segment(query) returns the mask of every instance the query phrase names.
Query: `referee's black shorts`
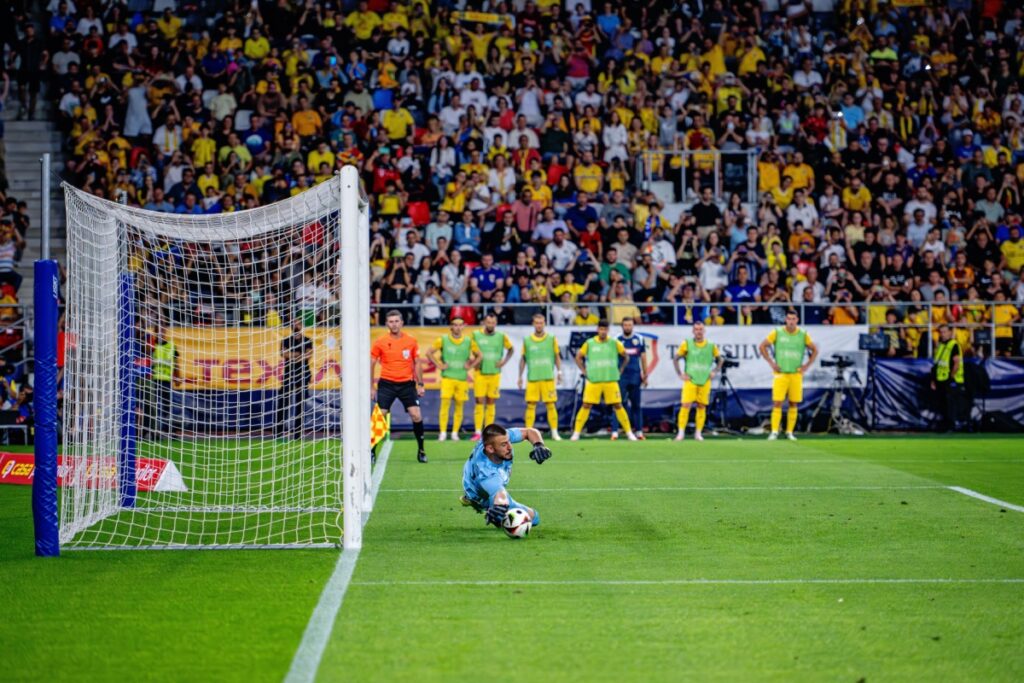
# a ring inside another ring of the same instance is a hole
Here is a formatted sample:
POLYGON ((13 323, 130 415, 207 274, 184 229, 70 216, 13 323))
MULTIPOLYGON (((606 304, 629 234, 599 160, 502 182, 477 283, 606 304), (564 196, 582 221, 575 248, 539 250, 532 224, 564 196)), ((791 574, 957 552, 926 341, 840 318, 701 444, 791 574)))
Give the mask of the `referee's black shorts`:
POLYGON ((378 382, 377 403, 382 410, 389 411, 395 400, 400 400, 404 408, 418 407, 420 403, 415 381, 395 382, 382 379, 378 382))

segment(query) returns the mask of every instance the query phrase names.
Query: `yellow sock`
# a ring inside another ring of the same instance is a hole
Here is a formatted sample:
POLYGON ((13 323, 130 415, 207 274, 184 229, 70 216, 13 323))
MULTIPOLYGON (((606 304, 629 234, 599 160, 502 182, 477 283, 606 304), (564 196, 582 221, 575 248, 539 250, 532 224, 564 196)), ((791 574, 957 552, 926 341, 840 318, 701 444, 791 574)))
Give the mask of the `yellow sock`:
POLYGON ((696 428, 696 432, 701 433, 705 424, 706 420, 706 407, 701 405, 697 405, 695 421, 696 428))
POLYGON ((496 404, 490 403, 485 406, 485 416, 484 418, 485 424, 493 424, 495 419, 496 409, 496 404))
POLYGON ((448 421, 451 405, 451 399, 445 398, 441 399, 439 414, 439 432, 445 433, 447 429, 448 421))
POLYGON ((778 432, 780 427, 782 415, 782 411, 781 407, 773 407, 771 414, 771 432, 776 433, 778 432))
POLYGON ((692 410, 688 407, 681 407, 678 414, 677 422, 677 426, 679 431, 685 431, 687 425, 689 420, 690 410, 692 410))
POLYGON ((485 405, 481 403, 477 402, 474 408, 474 433, 479 434, 482 430, 485 418, 485 405))
POLYGON ((457 433, 461 429, 464 413, 464 401, 456 401, 453 415, 452 432, 457 433))
POLYGON ((558 416, 556 404, 555 402, 550 402, 545 404, 547 408, 547 418, 551 431, 557 431, 558 427, 558 416))
POLYGON ((622 429, 627 433, 632 431, 631 425, 627 411, 621 406, 615 410, 615 414, 618 419, 622 429))
POLYGON ((589 417, 591 410, 589 407, 582 407, 577 414, 574 426, 574 433, 581 433, 589 417))
POLYGON ((536 410, 536 403, 527 403, 524 419, 524 423, 526 428, 532 428, 535 422, 536 410))
POLYGON ((787 433, 792 433, 796 427, 798 416, 798 408, 795 406, 790 406, 787 413, 787 427, 786 429, 787 433))

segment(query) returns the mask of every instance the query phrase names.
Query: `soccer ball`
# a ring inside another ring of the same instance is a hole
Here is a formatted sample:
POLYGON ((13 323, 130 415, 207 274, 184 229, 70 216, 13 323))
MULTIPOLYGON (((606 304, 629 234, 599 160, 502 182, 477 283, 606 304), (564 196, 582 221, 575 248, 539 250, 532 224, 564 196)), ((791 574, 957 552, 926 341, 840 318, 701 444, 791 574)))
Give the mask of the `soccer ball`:
POLYGON ((509 537, 515 539, 527 537, 532 526, 529 514, 527 511, 521 508, 511 508, 506 514, 502 524, 503 530, 509 537))

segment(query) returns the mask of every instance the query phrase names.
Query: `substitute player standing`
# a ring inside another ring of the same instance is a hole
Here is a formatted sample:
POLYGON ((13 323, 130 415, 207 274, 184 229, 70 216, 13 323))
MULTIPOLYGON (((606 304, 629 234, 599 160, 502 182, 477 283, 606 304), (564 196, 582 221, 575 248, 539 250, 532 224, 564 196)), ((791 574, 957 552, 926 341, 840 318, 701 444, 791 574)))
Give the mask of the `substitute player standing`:
POLYGON ((813 364, 818 354, 818 349, 805 330, 798 328, 798 312, 791 310, 786 313, 785 327, 773 330, 759 346, 760 353, 772 368, 775 374, 773 381, 772 394, 773 407, 771 415, 771 431, 768 440, 777 440, 781 422, 783 401, 788 400, 788 406, 786 435, 789 440, 797 440, 793 433, 796 426, 798 414, 798 407, 803 397, 802 383, 803 373, 813 364), (805 357, 809 349, 811 357, 805 361, 805 357), (768 352, 770 346, 773 353, 768 352))
POLYGON ((542 400, 547 408, 547 418, 551 429, 552 439, 556 441, 561 440, 558 431, 557 396, 555 378, 561 380, 562 374, 559 347, 554 337, 545 332, 545 316, 538 313, 533 316, 534 333, 524 340, 519 369, 518 388, 523 389, 523 370, 527 370, 525 426, 532 429, 535 421, 537 402, 542 400))
POLYGON ((402 332, 403 324, 402 314, 396 310, 390 310, 385 317, 388 333, 376 339, 371 348, 371 377, 375 376, 377 365, 381 366, 379 382, 373 381, 372 396, 384 413, 388 413, 395 400, 400 400, 411 419, 418 446, 417 460, 422 463, 428 462, 424 447, 424 431, 420 406, 420 399, 424 393, 422 374, 418 361, 418 344, 414 338, 402 332))
MULTIPOLYGON (((639 440, 644 440, 641 398, 642 388, 646 386, 648 372, 646 354, 646 344, 644 338, 634 332, 635 320, 631 317, 624 317, 621 323, 623 333, 616 339, 624 345, 626 353, 626 363, 622 369, 619 384, 624 406, 639 440)), ((616 440, 618 436, 618 419, 613 415, 611 440, 616 440)))
POLYGON ((473 339, 463 335, 464 319, 456 316, 451 322, 450 333, 436 339, 432 347, 427 354, 430 359, 442 372, 439 417, 439 441, 445 441, 449 415, 454 401, 451 437, 453 441, 458 441, 463 418, 464 404, 468 399, 469 394, 468 371, 479 361, 480 351, 473 339))
POLYGON ((695 430, 694 437, 698 442, 703 440, 702 432, 706 419, 706 410, 709 403, 713 378, 721 368, 722 360, 717 345, 705 340, 705 326, 703 322, 698 321, 693 324, 693 337, 681 343, 673 360, 676 373, 684 382, 681 394, 681 406, 678 416, 676 441, 682 441, 685 437, 685 430, 688 423, 691 408, 696 404, 695 430), (681 372, 679 364, 680 358, 685 360, 685 370, 681 372))
POLYGON ((464 467, 463 476, 464 495, 459 500, 465 506, 471 507, 479 513, 486 513, 486 522, 500 528, 509 508, 520 508, 527 512, 534 527, 541 523, 537 511, 512 499, 506 488, 510 480, 513 461, 513 444, 526 440, 534 445, 529 457, 540 465, 552 456, 551 451, 544 445, 542 435, 538 430, 530 428, 518 429, 508 429, 496 424, 489 424, 483 429, 481 442, 476 445, 464 467))
POLYGON ((480 441, 483 425, 493 423, 496 409, 496 401, 500 395, 501 368, 512 358, 514 351, 513 344, 507 335, 496 331, 497 317, 492 311, 484 316, 483 329, 473 332, 472 337, 480 351, 480 361, 475 372, 473 385, 475 402, 474 415, 474 434, 471 440, 480 441))
POLYGON ((629 417, 623 407, 619 385, 619 380, 626 353, 625 348, 621 342, 608 337, 608 322, 602 319, 598 324, 596 336, 589 339, 582 345, 575 358, 577 364, 586 377, 581 408, 577 414, 571 440, 576 442, 589 417, 592 407, 602 401, 611 406, 629 440, 638 441, 632 430, 629 417))

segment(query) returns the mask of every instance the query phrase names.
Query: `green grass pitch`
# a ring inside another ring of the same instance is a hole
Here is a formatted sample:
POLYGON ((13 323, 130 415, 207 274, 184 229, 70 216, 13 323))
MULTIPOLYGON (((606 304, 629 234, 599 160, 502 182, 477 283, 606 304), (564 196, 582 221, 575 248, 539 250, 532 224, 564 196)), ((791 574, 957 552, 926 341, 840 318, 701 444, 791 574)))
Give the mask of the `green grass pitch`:
MULTIPOLYGON (((510 490, 517 500, 539 508, 544 522, 524 541, 509 540, 456 500, 469 443, 429 443, 430 465, 416 464, 412 441, 396 442, 364 540, 362 553, 318 672, 322 681, 451 681, 490 678, 509 681, 856 680, 1020 681, 1024 674, 1024 514, 947 490, 958 485, 1019 506, 1024 504, 1024 440, 1008 438, 899 438, 807 439, 797 443, 738 440, 558 443, 551 461, 537 467, 520 447, 510 490)), ((64 680, 281 681, 337 557, 335 550, 68 552, 58 560, 33 558, 29 488, 0 485, 0 642, 4 643, 3 680, 64 680)))

